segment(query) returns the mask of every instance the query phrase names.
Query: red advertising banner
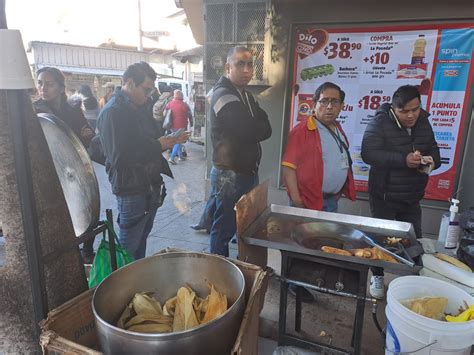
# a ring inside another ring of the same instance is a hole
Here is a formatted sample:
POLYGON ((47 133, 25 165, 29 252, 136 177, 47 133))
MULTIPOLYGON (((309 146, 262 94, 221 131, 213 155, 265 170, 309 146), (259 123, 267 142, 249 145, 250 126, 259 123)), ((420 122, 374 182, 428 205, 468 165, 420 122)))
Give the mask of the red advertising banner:
POLYGON ((474 23, 362 28, 326 28, 297 27, 295 33, 295 46, 293 76, 292 115, 291 128, 307 115, 311 115, 313 106, 312 97, 316 88, 326 81, 334 82, 346 92, 345 104, 338 119, 348 136, 350 143, 357 191, 367 191, 369 166, 362 161, 360 153, 362 138, 367 125, 381 104, 391 102, 392 93, 399 87, 407 84, 419 86, 423 108, 430 113, 430 120, 441 152, 442 166, 431 173, 424 198, 435 200, 448 200, 454 193, 458 164, 460 160, 461 143, 468 99, 474 73, 472 62, 474 42, 474 23))

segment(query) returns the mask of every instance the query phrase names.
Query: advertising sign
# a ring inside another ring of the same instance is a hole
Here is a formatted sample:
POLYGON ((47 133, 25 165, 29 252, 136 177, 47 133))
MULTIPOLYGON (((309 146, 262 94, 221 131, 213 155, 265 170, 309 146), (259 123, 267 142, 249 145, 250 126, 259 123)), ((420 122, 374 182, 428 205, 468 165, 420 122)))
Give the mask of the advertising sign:
POLYGON ((442 166, 431 173, 425 199, 446 200, 454 194, 457 165, 460 158, 461 142, 466 111, 466 106, 474 72, 472 57, 474 38, 474 24, 431 25, 344 29, 296 27, 294 42, 293 90, 290 129, 306 116, 311 115, 313 106, 312 97, 316 88, 327 80, 338 85, 346 92, 345 104, 338 119, 349 139, 357 191, 367 191, 369 166, 361 160, 361 144, 365 128, 381 104, 391 102, 392 95, 398 87, 408 84, 418 86, 421 95, 422 107, 430 113, 430 121, 441 152, 442 166))

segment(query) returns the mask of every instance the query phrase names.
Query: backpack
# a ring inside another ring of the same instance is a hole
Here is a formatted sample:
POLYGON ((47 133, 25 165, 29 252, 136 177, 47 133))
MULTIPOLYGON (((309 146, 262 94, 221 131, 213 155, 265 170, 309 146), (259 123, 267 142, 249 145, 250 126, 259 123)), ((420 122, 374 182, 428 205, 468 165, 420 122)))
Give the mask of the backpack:
POLYGON ((165 112, 164 112, 167 105, 171 100, 173 97, 172 93, 166 92, 162 93, 159 98, 153 107, 153 117, 156 119, 154 120, 163 121, 165 117, 165 112))

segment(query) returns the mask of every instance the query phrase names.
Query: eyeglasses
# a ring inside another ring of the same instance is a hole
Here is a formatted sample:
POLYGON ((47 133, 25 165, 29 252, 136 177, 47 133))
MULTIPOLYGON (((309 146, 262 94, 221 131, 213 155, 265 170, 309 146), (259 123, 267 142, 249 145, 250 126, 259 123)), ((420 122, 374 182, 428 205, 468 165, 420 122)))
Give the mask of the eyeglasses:
POLYGON ((339 106, 342 102, 341 100, 337 99, 322 99, 318 101, 317 101, 321 106, 326 107, 330 104, 333 106, 339 106))

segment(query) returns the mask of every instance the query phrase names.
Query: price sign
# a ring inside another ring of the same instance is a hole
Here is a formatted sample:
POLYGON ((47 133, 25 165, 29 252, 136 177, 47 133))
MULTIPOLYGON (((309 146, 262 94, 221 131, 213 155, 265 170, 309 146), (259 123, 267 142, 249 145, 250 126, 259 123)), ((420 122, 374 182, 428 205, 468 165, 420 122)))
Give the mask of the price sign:
POLYGON ((351 51, 356 51, 362 49, 362 44, 360 43, 340 42, 342 43, 330 42, 324 49, 324 55, 327 56, 327 59, 333 59, 338 57, 342 59, 352 58, 351 51))
POLYGON ((317 87, 325 82, 332 82, 340 86, 345 93, 344 106, 338 118, 349 140, 356 186, 359 191, 367 191, 368 167, 362 160, 360 151, 365 130, 379 108, 383 105, 391 102, 392 95, 402 85, 416 85, 421 95, 421 106, 431 114, 430 119, 441 153, 443 165, 431 173, 425 198, 443 200, 451 196, 455 187, 461 140, 470 83, 472 75, 472 44, 474 40, 474 23, 454 24, 411 25, 364 28, 324 28, 308 26, 296 26, 293 40, 295 49, 292 88, 299 88, 292 97, 291 120, 290 128, 311 114, 311 99, 317 87))
POLYGON ((387 103, 391 101, 391 97, 389 96, 371 95, 367 95, 358 101, 358 107, 363 109, 365 110, 369 109, 374 110, 378 109, 381 104, 383 103, 387 103))
POLYGON ((365 57, 364 60, 367 64, 368 61, 370 64, 386 64, 389 62, 390 58, 390 53, 386 52, 377 52, 369 57, 365 57))

